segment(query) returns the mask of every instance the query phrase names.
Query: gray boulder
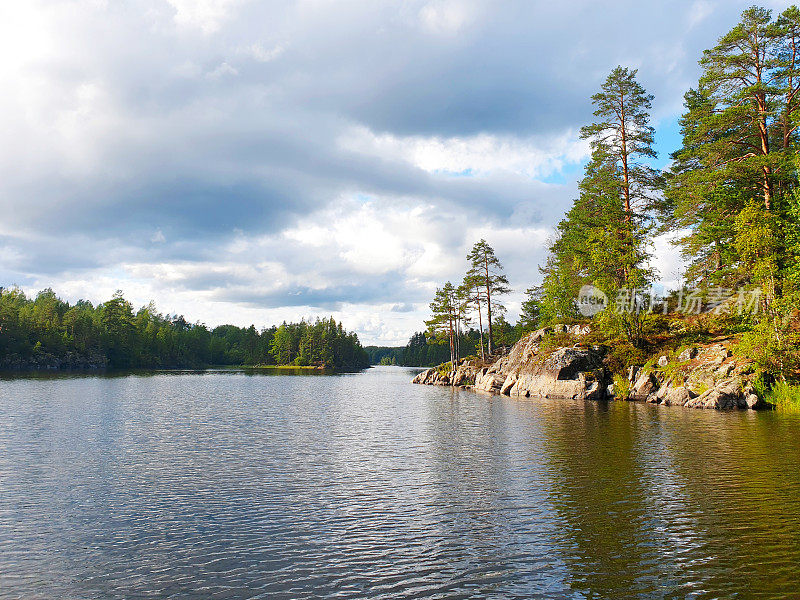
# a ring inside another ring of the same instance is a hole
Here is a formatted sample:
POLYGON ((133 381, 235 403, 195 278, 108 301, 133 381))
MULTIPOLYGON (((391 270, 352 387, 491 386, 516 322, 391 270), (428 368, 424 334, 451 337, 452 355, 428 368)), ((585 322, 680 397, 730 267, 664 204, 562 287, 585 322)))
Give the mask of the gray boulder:
POLYGON ((667 406, 683 406, 696 395, 690 390, 684 386, 678 386, 670 389, 664 398, 662 403, 667 406))
POLYGON ((504 386, 505 393, 514 396, 580 399, 602 399, 606 392, 606 374, 602 363, 603 353, 600 349, 567 347, 558 349, 542 360, 529 361, 517 367, 507 376, 513 378, 511 386, 504 386))
POLYGON ((645 400, 658 388, 658 380, 652 372, 645 372, 640 374, 634 383, 631 390, 630 395, 630 400, 645 400))
POLYGON ((702 394, 686 402, 684 406, 688 408, 705 408, 723 410, 741 408, 749 408, 738 379, 729 379, 719 383, 717 386, 706 391, 702 394))

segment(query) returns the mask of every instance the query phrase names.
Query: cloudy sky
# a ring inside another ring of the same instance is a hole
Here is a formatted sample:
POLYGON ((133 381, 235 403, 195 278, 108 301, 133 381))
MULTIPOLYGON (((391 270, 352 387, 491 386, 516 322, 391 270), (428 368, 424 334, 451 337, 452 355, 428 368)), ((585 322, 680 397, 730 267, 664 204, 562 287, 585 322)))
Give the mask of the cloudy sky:
MULTIPOLYGON (((589 98, 614 65, 638 67, 640 82, 656 96, 652 113, 663 166, 679 141, 677 127, 684 92, 698 77, 697 60, 753 0, 496 1, 470 0, 341 1, 179 0, 30 0, 0 3, 0 132, 0 285, 18 285, 31 292, 50 286, 65 299, 106 300, 118 288, 139 307, 153 299, 161 310, 210 324, 264 325, 330 313, 358 332, 363 342, 400 345, 422 325, 434 288, 449 278, 460 280, 469 246, 483 236, 495 247, 517 292, 508 302, 510 317, 517 315, 522 290, 537 282, 549 235, 572 199, 589 149, 576 132, 592 118, 589 98)), ((678 278, 678 262, 666 243, 657 243, 657 265, 666 281, 678 278)), ((789 2, 762 2, 779 11, 789 2)))

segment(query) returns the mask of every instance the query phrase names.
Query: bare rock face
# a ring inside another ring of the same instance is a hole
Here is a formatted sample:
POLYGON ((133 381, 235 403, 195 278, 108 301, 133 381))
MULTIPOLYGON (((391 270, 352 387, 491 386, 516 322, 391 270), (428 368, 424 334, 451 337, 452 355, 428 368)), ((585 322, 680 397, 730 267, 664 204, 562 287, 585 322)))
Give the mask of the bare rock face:
MULTIPOLYGON (((414 378, 413 383, 433 385, 473 386, 477 390, 514 396, 581 399, 602 399, 606 397, 607 375, 602 362, 604 351, 600 348, 563 347, 545 355, 540 353, 540 343, 545 336, 554 330, 544 328, 525 336, 511 348, 509 352, 489 366, 480 368, 464 362, 449 374, 442 374, 436 369, 430 369, 421 373, 414 378)), ((581 335, 588 333, 588 327, 557 327, 558 331, 581 335)))
POLYGON ((728 409, 744 408, 745 409, 749 407, 739 381, 736 379, 729 379, 722 382, 713 388, 706 391, 697 397, 689 400, 684 406, 688 408, 707 408, 723 410, 728 409))
MULTIPOLYGON (((594 400, 615 399, 615 391, 603 362, 605 351, 603 347, 568 346, 545 352, 540 348, 543 337, 554 331, 578 336, 586 333, 585 328, 557 326, 552 329, 545 328, 525 336, 504 355, 490 365, 480 366, 478 361, 463 361, 448 373, 440 367, 421 372, 412 381, 419 384, 470 387, 481 391, 512 396, 594 400)), ((748 375, 753 372, 751 360, 734 357, 723 342, 700 349, 693 347, 682 352, 668 378, 662 369, 671 363, 666 355, 659 358, 657 367, 644 369, 634 365, 627 370, 631 391, 626 399, 670 406, 719 409, 758 409, 769 407, 755 392, 748 375)))
POLYGON ((767 408, 771 405, 761 398, 753 391, 749 391, 745 390, 745 402, 749 409, 756 410, 767 408))
POLYGON ((716 344, 702 350, 697 357, 697 364, 692 370, 686 382, 688 387, 697 393, 701 393, 715 387, 721 382, 729 378, 737 366, 735 360, 731 359, 731 351, 722 344, 716 344))
POLYGON ((648 371, 639 373, 637 378, 633 384, 629 399, 636 400, 646 401, 649 396, 656 391, 659 385, 657 378, 652 372, 648 371))
POLYGON ((495 370, 491 372, 486 367, 478 371, 475 377, 475 382, 474 386, 476 390, 488 392, 499 393, 505 380, 505 376, 499 373, 495 370))
POLYGON ((686 403, 696 396, 691 390, 683 386, 676 386, 678 387, 671 388, 664 398, 662 403, 667 406, 685 406, 686 403))
POLYGON ((605 396, 607 378, 602 362, 604 354, 600 349, 588 348, 564 347, 556 350, 542 360, 530 361, 522 365, 507 377, 513 378, 513 384, 505 389, 508 394, 514 396, 600 400, 605 396))
POLYGON ((450 385, 451 381, 451 373, 440 373, 435 367, 421 372, 411 381, 414 383, 428 385, 450 385))
POLYGON ((693 348, 687 349, 678 356, 678 364, 682 374, 668 379, 658 367, 665 367, 670 363, 664 356, 660 358, 655 369, 643 372, 630 369, 629 376, 636 374, 628 399, 669 406, 683 406, 689 408, 707 408, 720 410, 735 409, 760 409, 768 406, 755 392, 746 374, 753 372, 748 360, 734 357, 725 344, 718 343, 700 350, 693 348))
POLYGON ((427 385, 450 385, 460 387, 466 387, 474 384, 478 368, 473 361, 463 360, 455 369, 448 372, 443 372, 438 368, 433 368, 422 371, 412 379, 412 383, 427 385))
POLYGON ((412 379, 412 383, 417 384, 428 384, 428 379, 432 370, 428 369, 420 372, 412 379))

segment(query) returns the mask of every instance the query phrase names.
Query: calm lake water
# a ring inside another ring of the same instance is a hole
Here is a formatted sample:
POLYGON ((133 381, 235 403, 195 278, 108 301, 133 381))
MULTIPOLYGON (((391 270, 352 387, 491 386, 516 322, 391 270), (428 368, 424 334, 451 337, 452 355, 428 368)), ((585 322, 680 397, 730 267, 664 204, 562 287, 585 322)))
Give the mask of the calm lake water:
POLYGON ((552 400, 519 400, 410 384, 412 370, 388 367, 340 376, 274 376, 228 372, 6 379, 0 381, 0 598, 111 598, 631 598, 799 597, 800 577, 800 416, 782 413, 722 413, 624 403, 600 404, 552 400))

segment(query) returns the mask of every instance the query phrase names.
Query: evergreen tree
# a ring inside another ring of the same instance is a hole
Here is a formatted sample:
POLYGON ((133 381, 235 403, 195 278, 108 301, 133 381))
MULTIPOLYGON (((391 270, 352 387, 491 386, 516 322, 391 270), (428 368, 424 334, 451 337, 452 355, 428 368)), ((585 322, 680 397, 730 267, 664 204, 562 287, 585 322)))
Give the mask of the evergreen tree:
POLYGON ((426 325, 433 336, 440 337, 446 336, 449 343, 450 351, 450 362, 454 366, 457 358, 456 347, 456 317, 458 309, 455 288, 449 280, 443 287, 437 289, 433 300, 430 305, 432 315, 430 320, 426 321, 426 325))
POLYGON ((609 75, 601 87, 601 91, 592 96, 592 101, 596 108, 593 114, 598 121, 581 128, 581 137, 589 140, 597 162, 607 162, 620 169, 619 184, 623 202, 625 222, 630 222, 634 219, 636 210, 648 208, 655 199, 655 192, 661 187, 659 173, 648 165, 646 161, 657 157, 653 144, 654 129, 649 125, 649 112, 653 98, 636 80, 637 71, 618 66, 609 75))
POLYGON ((503 272, 503 268, 493 249, 485 240, 482 239, 475 243, 467 257, 469 264, 467 278, 472 284, 480 287, 483 291, 486 303, 488 330, 488 352, 491 356, 494 350, 492 314, 494 308, 495 313, 499 312, 502 308, 498 298, 510 292, 509 281, 503 272))
MULTIPOLYGON (((549 260, 543 269, 542 297, 539 307, 543 319, 550 322, 578 318, 575 301, 581 287, 586 284, 597 286, 612 298, 622 292, 633 295, 648 284, 653 276, 646 266, 651 217, 662 183, 660 175, 646 163, 657 155, 653 148, 653 133, 648 114, 652 99, 635 79, 636 72, 618 66, 610 74, 593 100, 597 122, 582 128, 582 136, 591 140, 593 153, 579 186, 579 195, 563 220, 559 223, 557 238, 551 243, 549 260)), ((641 343, 642 316, 634 311, 607 312, 601 317, 608 326, 622 329, 630 342, 641 343)))
POLYGON ((526 299, 522 302, 519 323, 523 332, 527 332, 535 330, 539 327, 541 316, 541 304, 542 288, 530 288, 526 290, 526 299))
POLYGON ((702 285, 740 286, 751 282, 762 287, 765 308, 782 294, 792 265, 791 230, 793 226, 792 207, 796 177, 795 160, 800 66, 798 60, 800 33, 800 10, 791 6, 773 23, 769 9, 752 7, 742 13, 741 21, 705 53, 700 63, 703 70, 697 89, 686 94, 686 112, 681 121, 684 145, 673 155, 674 163, 669 179, 663 217, 667 229, 689 231, 679 241, 690 263, 686 276, 702 285))
POLYGON ((135 312, 120 291, 110 300, 96 307, 82 299, 72 306, 58 298, 51 289, 43 290, 31 301, 19 289, 0 289, 0 369, 73 368, 123 367, 128 368, 198 368, 212 364, 225 365, 314 364, 341 370, 354 370, 369 366, 368 357, 354 334, 349 334, 333 319, 319 319, 311 326, 304 322, 258 330, 253 326, 243 328, 224 324, 211 331, 202 323, 190 323, 182 316, 161 315, 152 302, 135 312))
POLYGON ((485 349, 483 331, 483 326, 482 307, 484 303, 485 288, 482 287, 480 278, 466 274, 459 289, 460 294, 463 299, 465 311, 469 312, 473 311, 477 314, 478 320, 478 330, 481 360, 485 362, 485 349))

